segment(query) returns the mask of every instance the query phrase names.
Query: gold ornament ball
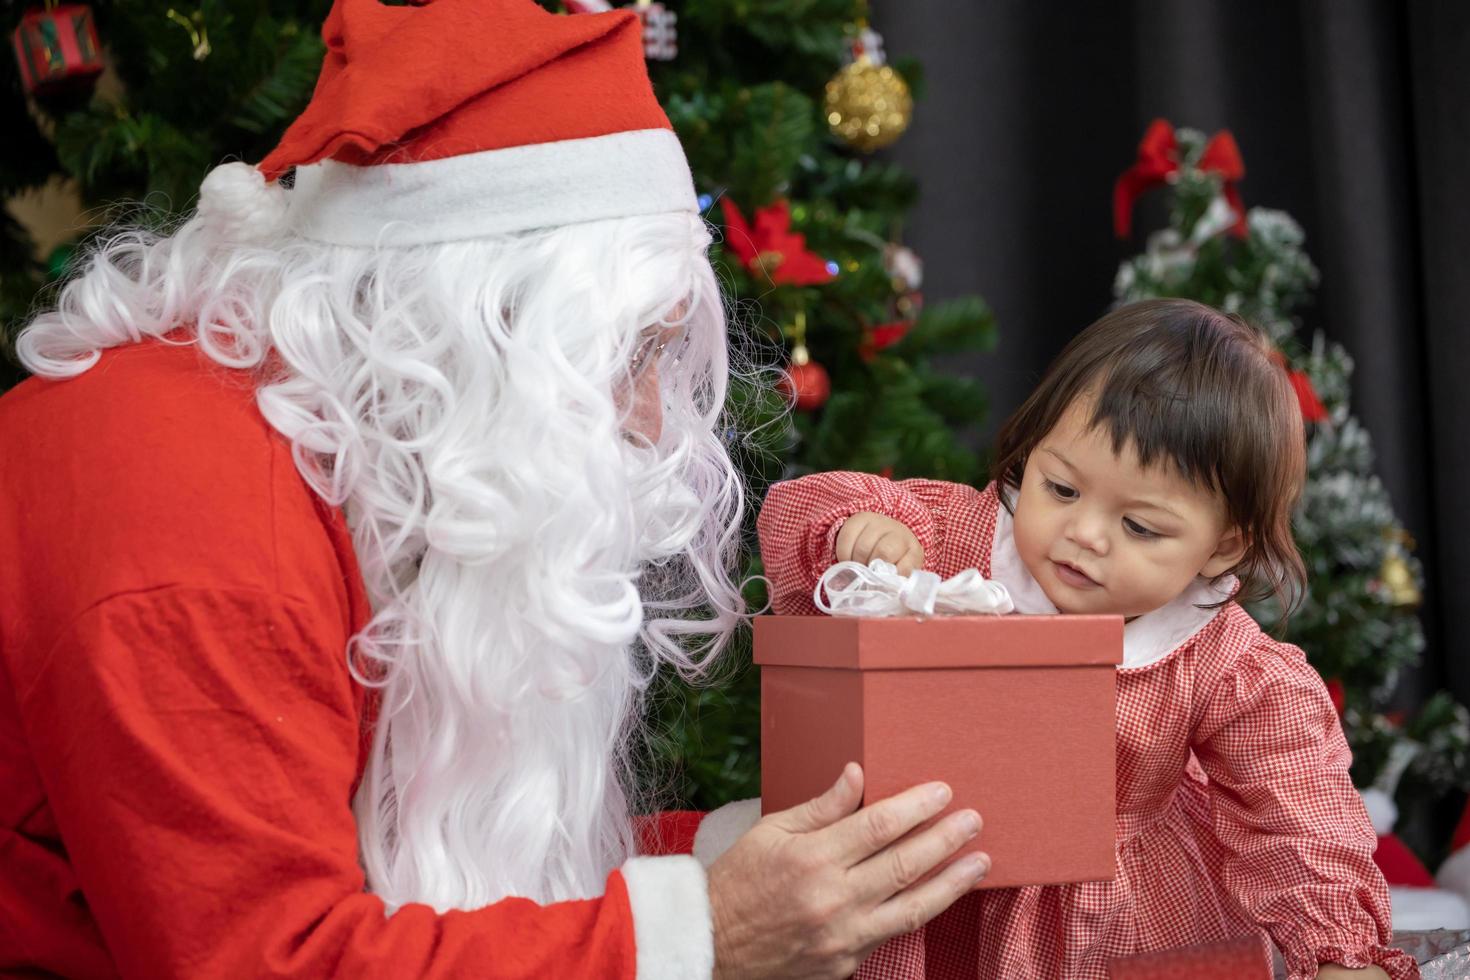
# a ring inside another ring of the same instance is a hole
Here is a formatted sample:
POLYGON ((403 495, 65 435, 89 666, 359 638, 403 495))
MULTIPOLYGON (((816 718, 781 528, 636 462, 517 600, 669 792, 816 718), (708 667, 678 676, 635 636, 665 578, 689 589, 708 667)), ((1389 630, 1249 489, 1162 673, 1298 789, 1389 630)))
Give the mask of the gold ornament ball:
POLYGON ((844 67, 826 84, 824 104, 828 123, 834 133, 859 150, 869 152, 890 145, 906 130, 912 115, 912 100, 908 86, 901 76, 888 65, 874 65, 870 59, 863 57, 844 67))

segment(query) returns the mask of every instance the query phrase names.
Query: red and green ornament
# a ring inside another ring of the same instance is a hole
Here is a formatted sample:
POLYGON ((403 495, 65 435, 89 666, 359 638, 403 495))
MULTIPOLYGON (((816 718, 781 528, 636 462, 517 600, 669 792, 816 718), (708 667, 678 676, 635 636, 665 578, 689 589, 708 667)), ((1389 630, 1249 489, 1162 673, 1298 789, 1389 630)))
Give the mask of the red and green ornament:
POLYGON ((11 37, 24 89, 27 94, 43 98, 47 96, 91 87, 104 68, 102 52, 91 8, 83 4, 60 4, 26 12, 11 37))

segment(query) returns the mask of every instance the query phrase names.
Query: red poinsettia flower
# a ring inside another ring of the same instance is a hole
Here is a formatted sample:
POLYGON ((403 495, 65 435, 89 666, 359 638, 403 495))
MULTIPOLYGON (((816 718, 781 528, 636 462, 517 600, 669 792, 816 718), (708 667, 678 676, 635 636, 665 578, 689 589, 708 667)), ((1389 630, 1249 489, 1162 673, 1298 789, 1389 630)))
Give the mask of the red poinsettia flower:
POLYGON ((753 224, 748 224, 737 206, 728 196, 721 199, 726 227, 726 244, 752 273, 765 276, 778 285, 816 285, 831 281, 834 277, 825 259, 807 250, 804 235, 790 230, 791 219, 788 201, 782 199, 755 211, 753 224))

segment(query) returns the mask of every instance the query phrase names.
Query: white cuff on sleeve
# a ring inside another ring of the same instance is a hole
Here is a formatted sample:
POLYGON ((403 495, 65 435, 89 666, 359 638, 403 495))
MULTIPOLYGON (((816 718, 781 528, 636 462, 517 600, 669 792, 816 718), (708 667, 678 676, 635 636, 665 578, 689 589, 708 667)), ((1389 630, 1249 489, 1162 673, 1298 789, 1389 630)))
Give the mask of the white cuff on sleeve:
POLYGON ((1470 848, 1461 846, 1442 862, 1435 875, 1436 882, 1440 888, 1455 892, 1470 901, 1470 848))
POLYGON ((761 817, 760 798, 753 798, 729 803, 706 814, 699 823, 694 839, 692 851, 694 857, 706 868, 713 864, 737 839, 753 827, 761 817))
POLYGON ((622 865, 621 870, 629 895, 635 934, 637 980, 700 980, 711 977, 714 964, 713 931, 706 878, 703 866, 690 856, 633 857, 622 865))

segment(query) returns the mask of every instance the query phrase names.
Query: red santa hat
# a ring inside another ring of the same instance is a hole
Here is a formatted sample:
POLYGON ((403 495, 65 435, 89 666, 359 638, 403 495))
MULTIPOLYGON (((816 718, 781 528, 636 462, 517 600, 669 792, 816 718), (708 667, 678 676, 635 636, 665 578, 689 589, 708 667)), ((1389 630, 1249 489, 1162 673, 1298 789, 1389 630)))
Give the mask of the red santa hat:
POLYGON ((698 212, 688 163, 648 79, 638 18, 631 10, 569 16, 552 14, 530 0, 441 0, 390 7, 376 0, 337 0, 322 29, 327 54, 311 102, 257 169, 235 164, 216 169, 201 188, 200 213, 265 224, 284 219, 304 238, 337 244, 398 246, 460 240, 588 221, 679 211, 698 212), (295 186, 284 203, 265 204, 259 192, 294 167, 295 186))
MULTIPOLYGON (((1464 929, 1470 926, 1470 906, 1463 895, 1440 880, 1439 887, 1419 859, 1394 831, 1398 810, 1389 793, 1375 786, 1359 791, 1379 839, 1373 857, 1390 889, 1394 930, 1464 929)), ((1397 773, 1387 781, 1397 784, 1397 773)))
MULTIPOLYGON (((1394 831, 1399 813, 1393 797, 1403 773, 1420 748, 1406 739, 1395 746, 1377 784, 1359 790, 1364 809, 1377 835, 1377 843, 1373 858, 1390 890, 1393 926, 1397 930, 1460 929, 1470 927, 1470 906, 1463 895, 1445 886, 1436 887, 1436 882, 1417 856, 1394 831)), ((1326 683, 1340 717, 1344 702, 1342 682, 1332 679, 1326 683)))

